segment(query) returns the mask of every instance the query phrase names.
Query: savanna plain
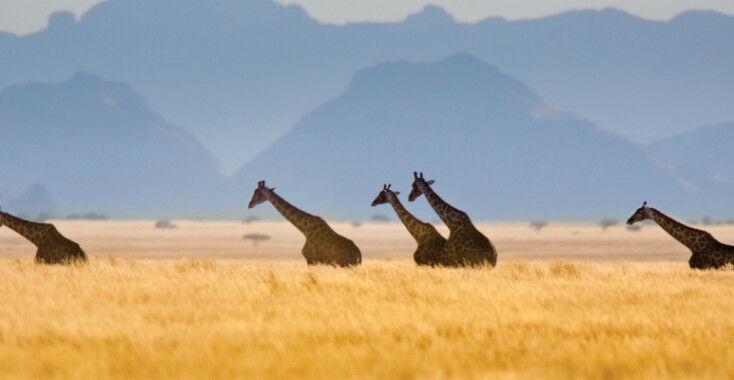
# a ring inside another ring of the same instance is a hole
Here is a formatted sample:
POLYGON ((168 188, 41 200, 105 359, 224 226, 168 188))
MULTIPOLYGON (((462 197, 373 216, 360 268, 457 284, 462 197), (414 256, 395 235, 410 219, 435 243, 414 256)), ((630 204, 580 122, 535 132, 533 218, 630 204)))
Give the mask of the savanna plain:
MULTIPOLYGON (((225 222, 175 221, 176 228, 156 229, 153 221, 53 221, 62 233, 81 244, 91 258, 87 265, 43 266, 32 263, 35 247, 7 228, 0 228, 0 378, 155 378, 532 378, 734 378, 734 269, 691 271, 686 264, 690 252, 653 224, 634 232, 619 224, 603 230, 599 224, 552 223, 538 231, 526 223, 478 223, 478 227, 493 241, 500 255, 496 268, 417 268, 409 258, 416 244, 399 223, 333 223, 334 229, 357 242, 363 253, 363 265, 353 268, 307 267, 299 251, 305 239, 286 222, 225 222)), ((734 226, 706 226, 722 242, 734 244, 734 226)))

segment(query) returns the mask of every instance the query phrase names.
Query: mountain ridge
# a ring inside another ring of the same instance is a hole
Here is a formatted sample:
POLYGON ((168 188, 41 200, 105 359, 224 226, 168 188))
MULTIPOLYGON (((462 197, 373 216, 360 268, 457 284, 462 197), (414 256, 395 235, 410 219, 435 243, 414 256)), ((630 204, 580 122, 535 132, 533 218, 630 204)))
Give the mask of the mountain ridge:
MULTIPOLYGON (((344 93, 314 110, 282 138, 234 174, 217 199, 225 202, 230 212, 245 213, 246 196, 257 181, 266 180, 269 186, 276 186, 284 197, 299 207, 329 218, 346 219, 365 219, 375 212, 368 203, 383 183, 391 183, 396 190, 407 192, 415 170, 436 181, 437 192, 456 207, 466 210, 474 220, 591 219, 610 215, 635 207, 643 199, 657 199, 660 206, 694 196, 673 177, 658 168, 642 147, 565 112, 549 106, 534 92, 522 83, 474 57, 462 54, 429 64, 400 62, 377 65, 356 75, 344 93), (627 184, 640 186, 632 192, 627 184)), ((424 201, 408 206, 418 216, 431 220, 431 213, 424 201)), ((272 210, 257 210, 257 214, 274 215, 272 210)))
POLYGON ((33 83, 0 91, 0 130, 5 144, 4 153, 14 161, 0 165, 0 178, 10 193, 16 193, 38 182, 43 183, 57 201, 61 213, 92 212, 105 213, 115 217, 148 217, 196 214, 195 202, 223 180, 221 168, 212 155, 184 129, 168 123, 147 107, 147 103, 126 84, 105 81, 93 74, 79 73, 67 81, 52 83, 33 83))
POLYGON ((0 88, 31 81, 63 80, 78 71, 92 71, 108 78, 129 83, 144 95, 153 109, 175 124, 185 125, 231 169, 237 168, 274 141, 318 105, 340 94, 357 71, 387 61, 431 62, 461 52, 475 55, 527 83, 548 102, 636 141, 649 141, 698 126, 734 119, 734 97, 729 90, 734 84, 733 16, 686 12, 668 22, 653 22, 613 10, 561 14, 541 19, 514 21, 492 18, 472 24, 458 24, 442 8, 430 7, 398 23, 362 23, 339 26, 319 24, 297 5, 284 6, 265 0, 248 2, 191 0, 184 3, 171 0, 140 2, 111 0, 93 7, 73 24, 68 16, 58 16, 53 28, 20 38, 0 38, 0 50, 11 52, 0 75, 0 88))

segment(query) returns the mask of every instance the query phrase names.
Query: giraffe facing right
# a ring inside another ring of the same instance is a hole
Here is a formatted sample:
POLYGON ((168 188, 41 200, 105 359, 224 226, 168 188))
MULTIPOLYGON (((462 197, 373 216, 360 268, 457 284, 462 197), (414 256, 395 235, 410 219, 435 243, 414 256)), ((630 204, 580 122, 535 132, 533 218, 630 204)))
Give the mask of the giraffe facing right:
POLYGON ((477 230, 466 213, 453 207, 438 196, 430 186, 434 181, 426 181, 423 177, 423 173, 418 174, 414 171, 414 180, 409 198, 411 202, 418 198, 421 194, 425 195, 429 203, 441 219, 449 227, 450 232, 446 247, 447 260, 457 266, 478 266, 488 264, 492 266, 496 265, 497 253, 494 247, 487 237, 477 230))
POLYGON ((413 256, 415 262, 419 265, 428 265, 432 266, 441 265, 448 265, 451 263, 446 262, 445 248, 447 240, 441 235, 431 223, 424 222, 414 216, 408 211, 404 207, 398 198, 399 193, 390 189, 390 185, 384 185, 382 190, 372 203, 372 207, 381 204, 390 203, 403 224, 418 244, 413 256))
POLYGON ((252 208, 258 204, 268 201, 289 221, 306 236, 306 242, 301 252, 306 259, 308 265, 321 264, 338 265, 343 267, 361 264, 361 252, 354 242, 336 233, 321 217, 309 214, 295 207, 276 194, 273 188, 265 187, 265 181, 260 181, 247 208, 252 208))
POLYGON ((724 244, 718 241, 706 231, 696 229, 683 224, 655 209, 647 206, 647 202, 644 202, 642 207, 636 210, 634 214, 628 219, 627 224, 631 225, 637 222, 645 220, 652 220, 674 238, 687 247, 692 251, 692 255, 689 260, 689 266, 694 269, 720 268, 728 263, 734 264, 734 246, 724 244))

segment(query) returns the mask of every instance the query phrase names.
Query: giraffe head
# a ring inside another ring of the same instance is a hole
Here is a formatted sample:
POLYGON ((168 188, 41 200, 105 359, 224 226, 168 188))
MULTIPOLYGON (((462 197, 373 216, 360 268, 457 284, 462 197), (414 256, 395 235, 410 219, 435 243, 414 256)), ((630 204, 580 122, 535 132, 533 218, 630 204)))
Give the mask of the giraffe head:
POLYGON ((378 195, 372 203, 372 207, 381 204, 389 203, 390 199, 394 198, 401 193, 394 191, 390 190, 391 184, 387 185, 383 185, 383 189, 378 195))
POLYGON ((411 202, 418 198, 422 193, 421 186, 429 186, 436 182, 433 180, 426 181, 423 177, 423 173, 417 174, 419 173, 414 172, 414 180, 411 191, 409 195, 408 200, 411 202))
POLYGON ((258 186, 255 191, 247 208, 252 208, 255 206, 268 200, 267 193, 271 192, 276 188, 269 188, 265 186, 265 181, 259 181, 258 186))
POLYGON ((650 212, 650 208, 646 206, 647 202, 645 201, 642 206, 643 207, 638 208, 632 216, 628 219, 627 224, 631 225, 637 222, 652 218, 650 212))

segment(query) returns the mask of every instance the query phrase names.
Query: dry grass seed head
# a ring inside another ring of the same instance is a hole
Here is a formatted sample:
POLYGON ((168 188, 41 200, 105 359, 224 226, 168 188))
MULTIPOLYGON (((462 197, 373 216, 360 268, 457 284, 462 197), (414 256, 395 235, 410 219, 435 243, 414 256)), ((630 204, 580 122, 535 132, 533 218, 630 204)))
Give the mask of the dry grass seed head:
POLYGON ((548 267, 551 274, 556 277, 571 278, 579 278, 581 275, 581 264, 573 263, 565 261, 551 261, 548 263, 548 267))
POLYGON ((196 260, 192 258, 186 258, 174 264, 174 268, 180 273, 192 271, 216 271, 216 265, 214 261, 210 260, 196 260))

